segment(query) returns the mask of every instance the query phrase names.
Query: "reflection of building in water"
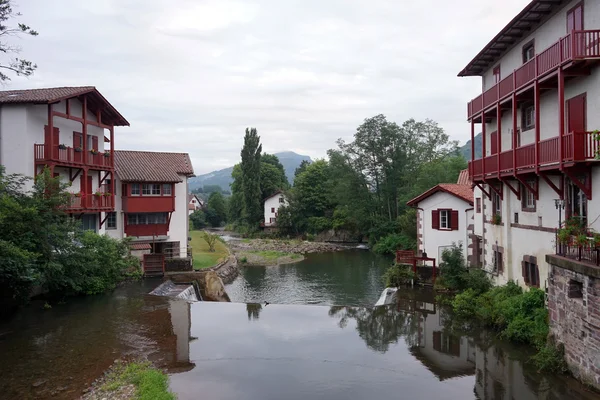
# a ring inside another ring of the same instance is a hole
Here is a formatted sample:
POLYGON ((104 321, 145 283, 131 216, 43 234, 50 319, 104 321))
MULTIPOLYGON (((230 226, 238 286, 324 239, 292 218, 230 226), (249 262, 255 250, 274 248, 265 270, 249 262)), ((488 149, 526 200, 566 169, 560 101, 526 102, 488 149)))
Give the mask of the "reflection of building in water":
POLYGON ((187 301, 171 301, 169 305, 174 336, 176 336, 175 353, 175 359, 177 363, 189 364, 190 347, 189 344, 191 336, 190 334, 191 330, 190 305, 187 301))
POLYGON ((417 344, 411 348, 411 353, 425 366, 441 380, 466 375, 472 375, 475 371, 475 364, 476 348, 472 340, 465 337, 460 337, 447 334, 443 329, 444 322, 442 313, 436 309, 435 304, 413 300, 409 300, 402 303, 409 303, 410 307, 416 313, 418 329, 417 344))

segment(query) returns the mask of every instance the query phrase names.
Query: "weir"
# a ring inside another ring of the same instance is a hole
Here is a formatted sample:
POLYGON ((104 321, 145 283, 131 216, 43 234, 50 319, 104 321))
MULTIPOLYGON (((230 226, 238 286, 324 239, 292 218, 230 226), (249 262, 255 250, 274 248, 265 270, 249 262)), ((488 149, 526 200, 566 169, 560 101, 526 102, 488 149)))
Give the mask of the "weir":
POLYGON ((394 302, 396 298, 397 288, 385 288, 381 294, 380 298, 378 300, 375 304, 375 306, 379 306, 384 305, 391 304, 394 302))
POLYGON ((194 287, 192 284, 175 284, 173 281, 169 280, 164 282, 149 293, 151 295, 169 297, 193 301, 201 301, 201 297, 198 296, 194 287))

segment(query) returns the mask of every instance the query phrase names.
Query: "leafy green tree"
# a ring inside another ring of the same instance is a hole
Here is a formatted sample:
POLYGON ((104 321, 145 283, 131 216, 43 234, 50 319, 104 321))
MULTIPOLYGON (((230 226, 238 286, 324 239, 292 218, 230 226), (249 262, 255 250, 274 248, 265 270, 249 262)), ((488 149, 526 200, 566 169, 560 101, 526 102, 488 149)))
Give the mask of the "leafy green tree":
POLYGON ((226 222, 227 216, 227 208, 225 199, 220 192, 212 192, 208 200, 207 207, 207 221, 214 227, 218 227, 224 222, 226 222))
POLYGON ((312 231, 326 225, 323 220, 317 220, 313 219, 309 225, 310 218, 331 218, 333 213, 333 205, 331 201, 331 192, 329 186, 330 182, 328 178, 328 163, 324 160, 318 160, 308 166, 305 171, 296 177, 293 193, 293 199, 294 207, 298 220, 301 224, 299 227, 303 230, 307 229, 310 224, 312 231))
POLYGON ((190 216, 190 221, 192 222, 192 226, 194 230, 199 230, 204 229, 207 225, 206 217, 205 216, 205 212, 202 210, 195 210, 190 216))
POLYGON ((262 197, 260 179, 262 145, 260 143, 260 139, 255 128, 247 128, 244 139, 244 145, 241 151, 242 192, 244 201, 243 216, 246 223, 252 227, 258 227, 263 215, 262 208, 262 197))
POLYGON ((228 220, 234 223, 238 223, 242 220, 244 207, 243 187, 242 182, 242 173, 241 164, 236 164, 232 171, 232 178, 233 180, 230 186, 232 195, 231 196, 228 203, 228 220))
POLYGON ((289 184, 285 172, 284 168, 277 157, 277 156, 269 154, 263 154, 261 161, 260 181, 262 200, 263 200, 280 190, 285 190, 289 188, 289 184))
POLYGON ((300 174, 305 171, 308 165, 310 165, 310 162, 307 160, 302 160, 300 164, 295 170, 294 175, 294 179, 300 174))
MULTIPOLYGON (((1 54, 20 53, 20 47, 9 43, 6 39, 10 37, 18 36, 21 34, 32 36, 37 36, 39 33, 23 23, 19 23, 15 26, 9 26, 8 21, 21 16, 19 12, 14 12, 12 8, 14 1, 10 0, 0 0, 0 50, 1 54)), ((30 61, 25 59, 16 58, 7 62, 5 61, 0 63, 0 68, 14 73, 18 76, 31 76, 37 68, 37 65, 30 61)), ((9 76, 0 71, 0 81, 6 81, 11 80, 9 76)))
POLYGON ((215 234, 205 231, 204 230, 201 234, 202 237, 209 247, 209 251, 211 252, 215 252, 215 245, 217 241, 218 239, 219 241, 219 235, 215 234))

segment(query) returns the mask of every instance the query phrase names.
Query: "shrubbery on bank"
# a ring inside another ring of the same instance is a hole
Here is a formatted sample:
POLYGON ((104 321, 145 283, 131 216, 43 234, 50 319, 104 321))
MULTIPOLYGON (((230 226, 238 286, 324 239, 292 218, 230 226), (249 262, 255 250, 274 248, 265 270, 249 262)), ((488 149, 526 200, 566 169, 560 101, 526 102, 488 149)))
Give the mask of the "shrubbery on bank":
POLYGON ((117 283, 128 276, 139 274, 139 260, 128 256, 128 248, 125 242, 81 230, 80 222, 63 212, 71 198, 65 186, 47 170, 36 178, 33 189, 29 192, 24 191, 28 179, 19 175, 6 175, 0 165, 0 313, 8 312, 16 306, 27 302, 33 288, 37 287, 52 297, 64 297, 69 295, 94 294, 114 288, 117 283))

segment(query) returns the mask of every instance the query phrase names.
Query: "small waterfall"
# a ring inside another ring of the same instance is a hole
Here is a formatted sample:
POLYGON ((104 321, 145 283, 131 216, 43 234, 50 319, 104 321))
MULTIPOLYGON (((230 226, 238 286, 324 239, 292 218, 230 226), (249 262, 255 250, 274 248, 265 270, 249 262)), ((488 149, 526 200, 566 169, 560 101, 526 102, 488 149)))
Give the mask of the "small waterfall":
POLYGON ((388 304, 392 304, 395 300, 395 296, 398 289, 396 288, 385 288, 382 293, 379 299, 375 304, 375 306, 379 306, 388 304))
POLYGON ((193 285, 189 284, 176 284, 169 280, 169 281, 164 282, 153 290, 150 294, 153 295, 169 297, 176 298, 193 301, 199 301, 195 290, 193 285))

